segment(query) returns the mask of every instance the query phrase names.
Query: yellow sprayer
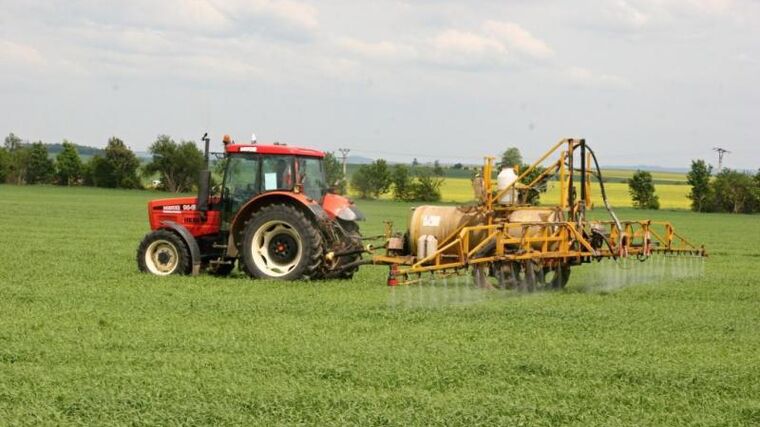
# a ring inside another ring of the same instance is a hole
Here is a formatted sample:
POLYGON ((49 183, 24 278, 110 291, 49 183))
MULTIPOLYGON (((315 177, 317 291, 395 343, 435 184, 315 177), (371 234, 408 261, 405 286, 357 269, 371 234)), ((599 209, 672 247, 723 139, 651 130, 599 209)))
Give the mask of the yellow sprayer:
POLYGON ((387 285, 392 286, 419 283, 427 277, 442 278, 471 271, 477 285, 488 287, 494 285, 502 288, 553 289, 565 287, 573 266, 610 259, 617 261, 632 259, 644 261, 657 256, 672 258, 706 257, 705 247, 694 245, 677 232, 671 223, 647 220, 623 221, 617 217, 607 200, 602 174, 595 153, 584 139, 563 139, 522 172, 504 171, 494 180, 494 157, 486 157, 481 173, 472 180, 476 203, 464 206, 420 206, 413 209, 407 232, 403 234, 394 232, 392 224, 386 223, 384 246, 374 249, 372 258, 358 262, 391 266, 387 285), (555 205, 534 206, 527 203, 528 196, 552 178, 558 179, 560 187, 560 201, 555 205), (587 211, 592 208, 591 187, 592 176, 598 182, 604 207, 609 215, 609 220, 599 221, 587 219, 587 211), (532 174, 541 166, 546 167, 531 183, 521 184, 532 174))

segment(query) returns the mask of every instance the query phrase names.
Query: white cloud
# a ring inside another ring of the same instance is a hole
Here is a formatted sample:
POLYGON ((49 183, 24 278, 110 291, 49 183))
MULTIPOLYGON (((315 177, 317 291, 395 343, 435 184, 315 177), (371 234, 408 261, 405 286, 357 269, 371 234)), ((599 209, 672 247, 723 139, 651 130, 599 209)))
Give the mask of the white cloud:
POLYGON ((486 55, 502 55, 507 53, 505 46, 494 39, 470 32, 461 31, 452 29, 440 33, 431 41, 434 47, 445 53, 455 55, 473 55, 477 56, 486 55))
POLYGON ((560 69, 561 76, 564 76, 570 83, 582 86, 599 88, 614 89, 622 89, 630 87, 631 83, 626 79, 617 75, 602 73, 598 73, 583 67, 574 66, 566 69, 560 69))
POLYGON ((32 66, 36 67, 40 66, 44 66, 47 62, 41 53, 35 48, 31 46, 6 40, 0 40, 0 64, 24 66, 32 66))
POLYGON ((341 38, 337 40, 338 46, 347 51, 362 57, 376 60, 389 61, 399 61, 415 59, 418 55, 416 49, 411 46, 399 43, 387 41, 373 42, 369 42, 352 38, 341 38))
POLYGON ((545 42, 536 37, 516 23, 488 20, 474 30, 465 30, 454 28, 443 29, 429 36, 418 36, 403 42, 387 40, 376 42, 368 42, 353 38, 343 38, 338 43, 340 47, 351 54, 370 59, 388 61, 415 61, 425 64, 432 64, 459 68, 476 69, 482 68, 489 69, 495 65, 505 65, 523 58, 544 59, 552 56, 554 52, 545 42))
POLYGON ((489 20, 483 24, 484 32, 489 35, 495 40, 501 41, 513 49, 517 51, 536 58, 546 58, 552 56, 554 52, 545 42, 536 37, 516 23, 495 21, 489 20))

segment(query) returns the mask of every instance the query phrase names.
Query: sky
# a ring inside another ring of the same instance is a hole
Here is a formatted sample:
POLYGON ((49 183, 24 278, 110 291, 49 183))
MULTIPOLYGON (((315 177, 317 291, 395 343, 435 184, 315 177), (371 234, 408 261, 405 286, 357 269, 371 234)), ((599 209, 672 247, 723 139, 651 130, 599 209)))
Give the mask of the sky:
POLYGON ((760 0, 703 0, 445 1, 230 0, 32 1, 0 1, 0 134, 14 133, 29 141, 59 142, 65 138, 79 144, 103 147, 111 135, 120 137, 134 150, 145 151, 159 134, 196 141, 207 131, 217 151, 226 132, 238 142, 248 142, 255 131, 259 142, 277 141, 331 151, 344 147, 356 155, 400 161, 410 160, 475 163, 515 145, 529 161, 563 137, 585 137, 603 164, 688 167, 691 159, 701 158, 716 164, 716 145, 729 150, 723 166, 746 169, 760 168, 760 0))

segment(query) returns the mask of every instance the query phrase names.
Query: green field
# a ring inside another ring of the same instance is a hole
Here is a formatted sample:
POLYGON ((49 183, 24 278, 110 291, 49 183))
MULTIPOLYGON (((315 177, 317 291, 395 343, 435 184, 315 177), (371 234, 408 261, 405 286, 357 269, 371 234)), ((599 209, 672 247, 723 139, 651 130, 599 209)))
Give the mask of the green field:
MULTIPOLYGON (((366 267, 352 281, 290 282, 252 281, 241 276, 223 279, 206 276, 160 278, 136 273, 135 248, 147 228, 145 201, 160 195, 152 192, 0 185, 1 258, 0 273, 0 425, 411 425, 760 425, 760 285, 758 278, 760 255, 760 216, 619 210, 620 217, 668 219, 695 241, 705 243, 710 253, 703 277, 642 283, 618 288, 591 266, 575 270, 566 291, 533 294, 460 288, 455 294, 443 294, 441 284, 399 289, 385 287, 386 268, 366 267)), ((370 235, 382 231, 382 219, 391 218, 401 227, 410 206, 383 201, 358 202, 369 218, 363 229, 370 235)))

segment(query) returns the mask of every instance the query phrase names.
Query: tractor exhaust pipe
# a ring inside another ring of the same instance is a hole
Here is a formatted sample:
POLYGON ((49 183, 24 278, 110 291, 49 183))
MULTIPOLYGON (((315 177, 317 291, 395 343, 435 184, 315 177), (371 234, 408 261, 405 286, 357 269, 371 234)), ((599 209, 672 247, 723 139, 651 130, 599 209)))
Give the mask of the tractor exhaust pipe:
POLYGON ((204 169, 200 171, 199 178, 198 187, 197 210, 200 211, 202 221, 206 221, 206 215, 209 205, 209 188, 210 184, 209 157, 209 150, 210 140, 207 133, 204 133, 202 140, 204 143, 204 169))

